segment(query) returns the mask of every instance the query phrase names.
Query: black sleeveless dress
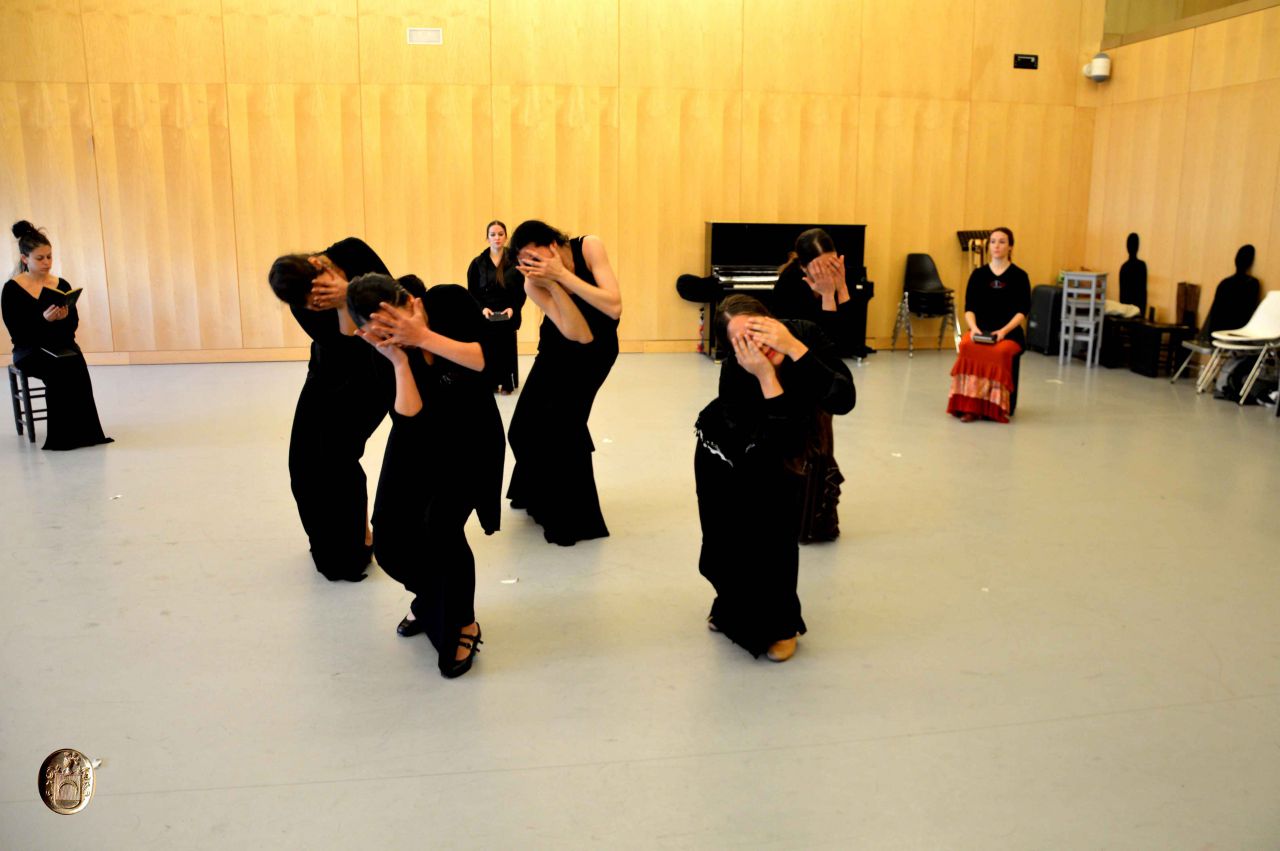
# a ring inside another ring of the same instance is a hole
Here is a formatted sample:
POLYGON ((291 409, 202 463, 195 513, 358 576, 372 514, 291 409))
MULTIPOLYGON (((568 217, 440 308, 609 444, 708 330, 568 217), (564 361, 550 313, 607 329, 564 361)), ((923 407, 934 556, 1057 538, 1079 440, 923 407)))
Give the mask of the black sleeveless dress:
MULTIPOLYGON (((543 528, 546 541, 569 547, 578 541, 608 536, 595 483, 592 461, 594 446, 587 426, 592 404, 618 355, 617 322, 574 294, 573 298, 593 333, 593 342, 581 345, 566 338, 548 317, 540 325, 538 352, 519 399, 509 427, 508 440, 516 461, 507 495, 514 509, 525 509, 543 528)), ((597 284, 582 253, 583 236, 570 240, 575 275, 588 284, 597 284)))

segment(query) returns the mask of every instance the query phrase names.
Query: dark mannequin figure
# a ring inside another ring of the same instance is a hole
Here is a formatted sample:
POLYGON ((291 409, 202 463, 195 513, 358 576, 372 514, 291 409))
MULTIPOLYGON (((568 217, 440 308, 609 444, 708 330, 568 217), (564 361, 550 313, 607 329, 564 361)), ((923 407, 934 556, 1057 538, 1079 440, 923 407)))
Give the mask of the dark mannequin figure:
POLYGON ((1138 307, 1140 317, 1145 317, 1147 309, 1147 264, 1137 257, 1140 241, 1138 233, 1130 233, 1125 244, 1130 258, 1122 264, 1119 272, 1120 302, 1138 307))
POLYGON ((1242 327, 1249 321, 1258 305, 1260 297, 1260 282, 1249 273, 1255 260, 1255 247, 1247 243, 1239 249, 1235 258, 1236 273, 1220 282, 1216 290, 1213 302, 1201 333, 1206 339, 1213 331, 1228 330, 1242 327))

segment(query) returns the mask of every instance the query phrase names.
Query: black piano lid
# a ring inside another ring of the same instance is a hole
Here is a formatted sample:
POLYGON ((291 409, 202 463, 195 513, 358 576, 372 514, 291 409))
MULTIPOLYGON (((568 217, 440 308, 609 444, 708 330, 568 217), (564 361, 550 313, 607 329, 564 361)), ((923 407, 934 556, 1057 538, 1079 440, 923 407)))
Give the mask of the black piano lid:
POLYGON ((770 266, 777 268, 784 264, 794 247, 795 240, 803 231, 817 227, 826 230, 836 244, 837 252, 845 257, 846 273, 852 278, 858 278, 864 263, 866 225, 848 224, 768 223, 744 222, 707 222, 707 233, 709 266, 770 266))

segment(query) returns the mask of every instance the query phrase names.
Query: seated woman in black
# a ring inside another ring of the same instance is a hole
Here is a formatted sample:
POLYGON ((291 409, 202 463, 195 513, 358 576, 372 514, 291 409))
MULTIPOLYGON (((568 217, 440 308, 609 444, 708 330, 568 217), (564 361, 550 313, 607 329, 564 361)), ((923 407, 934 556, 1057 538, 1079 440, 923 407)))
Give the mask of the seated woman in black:
POLYGON ((0 301, 3 319, 12 339, 14 365, 27 375, 41 380, 46 388, 46 440, 42 449, 65 450, 114 442, 102 432, 87 364, 74 338, 79 319, 75 305, 41 304, 41 293, 46 287, 66 293, 73 289, 68 282, 51 274, 53 251, 49 239, 26 220, 13 224, 12 231, 18 242, 21 268, 4 286, 0 301))
POLYGON ((285 255, 273 262, 268 283, 312 340, 307 376, 297 402, 290 439, 288 461, 292 491, 317 571, 330 580, 361 581, 373 554, 368 518, 366 477, 360 462, 367 440, 389 411, 394 394, 394 382, 389 363, 352 335, 345 305, 348 281, 368 272, 388 273, 385 264, 364 241, 349 236, 319 253, 285 255))
POLYGON ((521 324, 521 313, 526 297, 521 276, 508 274, 514 267, 506 251, 507 232, 504 222, 495 220, 488 224, 486 230, 489 247, 470 262, 467 273, 467 289, 480 305, 484 317, 490 322, 487 331, 490 343, 486 348, 490 355, 487 371, 498 392, 506 395, 518 387, 517 348, 516 334, 521 324))
POLYGON ((514 231, 509 247, 525 280, 525 292, 546 314, 540 328, 538 352, 511 420, 508 438, 516 461, 507 495, 514 509, 525 508, 534 520, 543 526, 546 541, 568 547, 580 541, 609 535, 602 515, 592 467, 593 444, 587 425, 593 402, 618 355, 617 327, 622 308, 620 291, 602 242, 594 235, 570 239, 564 233, 540 221, 526 221, 514 231))
POLYGON ((380 474, 373 515, 374 541, 379 565, 414 595, 409 612, 396 630, 407 637, 424 631, 437 651, 439 670, 449 679, 469 671, 482 636, 474 611, 475 561, 463 529, 473 510, 487 535, 498 530, 505 445, 501 418, 484 374, 484 321, 473 298, 459 285, 440 285, 425 291, 413 275, 396 280, 384 275, 365 275, 352 282, 348 291, 348 310, 362 337, 393 365, 396 380, 391 429, 380 474))
POLYGON ((952 381, 947 411, 966 423, 981 418, 1007 423, 1011 412, 1012 395, 1015 391, 1014 359, 1026 348, 1022 324, 1030 310, 1030 284, 1027 273, 1011 262, 1011 250, 1014 244, 1012 230, 1002 227, 992 230, 988 243, 991 255, 990 263, 972 271, 966 290, 965 317, 969 330, 961 340, 958 356, 951 373, 952 381), (992 343, 975 342, 974 335, 990 335, 992 343))
POLYGON ((797 594, 798 534, 803 499, 804 469, 820 430, 819 416, 844 414, 853 409, 856 397, 852 376, 831 342, 816 324, 800 320, 775 320, 757 299, 735 294, 722 302, 715 320, 717 332, 734 353, 722 363, 718 397, 701 411, 696 426, 695 474, 702 539, 699 569, 717 591, 707 623, 757 657, 765 652, 772 661, 785 661, 795 652, 798 635, 806 631, 797 594))
POLYGON ((780 270, 778 280, 772 291, 770 304, 775 315, 783 319, 801 319, 817 323, 833 343, 841 357, 862 356, 865 342, 859 335, 858 317, 850 298, 843 256, 837 254, 834 241, 826 231, 820 228, 812 228, 801 233, 787 262, 780 270))

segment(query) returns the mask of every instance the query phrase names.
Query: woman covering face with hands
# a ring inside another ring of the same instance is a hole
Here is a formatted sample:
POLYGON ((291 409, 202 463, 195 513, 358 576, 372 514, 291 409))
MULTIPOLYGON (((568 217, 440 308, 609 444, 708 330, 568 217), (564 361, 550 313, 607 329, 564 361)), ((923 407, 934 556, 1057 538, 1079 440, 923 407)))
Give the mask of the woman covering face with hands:
POLYGON ((484 320, 477 304, 461 286, 443 285, 426 290, 415 276, 394 279, 384 275, 366 275, 350 283, 347 308, 359 336, 392 365, 396 379, 391 426, 373 511, 374 544, 379 565, 414 595, 409 612, 396 628, 402 637, 425 633, 436 649, 440 674, 451 679, 469 671, 481 641, 481 630, 474 613, 475 559, 465 535, 465 523, 474 510, 487 535, 497 531, 505 444, 498 410, 485 376, 484 320))
POLYGON ((842 357, 864 356, 867 352, 858 315, 850 298, 844 259, 837 251, 834 241, 824 229, 814 228, 801 233, 787 262, 779 271, 779 278, 771 294, 770 304, 778 318, 808 320, 819 325, 842 357))
POLYGON ((798 536, 804 491, 804 468, 815 451, 821 417, 846 413, 853 408, 856 397, 851 374, 822 330, 810 321, 776 320, 756 298, 734 294, 721 303, 716 319, 716 331, 734 354, 722 363, 718 396, 700 414, 696 425, 695 474, 702 539, 699 570, 717 592, 707 623, 756 656, 766 653, 772 661, 785 661, 795 652, 797 636, 806 631, 797 594, 798 536))
POLYGON ((587 425, 594 399, 618 355, 617 327, 622 308, 620 289, 602 242, 594 236, 571 238, 541 221, 527 221, 514 230, 508 249, 516 257, 527 295, 544 311, 537 354, 511 421, 509 438, 516 461, 507 495, 514 509, 524 508, 543 528, 546 541, 567 546, 580 541, 609 535, 602 515, 592 465, 593 444, 587 425))
POLYGON ((387 414, 395 392, 390 364, 361 341, 349 335, 352 328, 345 309, 348 281, 368 272, 388 273, 385 264, 366 243, 350 236, 317 253, 283 255, 274 262, 267 279, 275 295, 288 305, 294 318, 312 340, 307 376, 299 395, 290 438, 288 462, 292 490, 316 569, 329 580, 361 581, 372 556, 365 474, 360 462, 367 440, 387 414))

